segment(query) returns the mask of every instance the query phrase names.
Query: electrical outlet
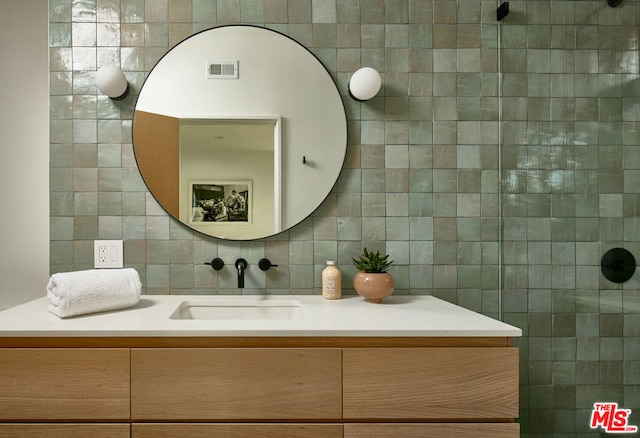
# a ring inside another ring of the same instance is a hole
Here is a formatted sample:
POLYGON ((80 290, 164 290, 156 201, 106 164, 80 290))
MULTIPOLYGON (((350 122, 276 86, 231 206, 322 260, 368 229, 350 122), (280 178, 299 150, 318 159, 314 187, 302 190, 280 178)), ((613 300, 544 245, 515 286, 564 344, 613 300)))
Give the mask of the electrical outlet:
POLYGON ((108 247, 105 245, 100 245, 99 243, 98 248, 98 263, 103 264, 107 263, 108 261, 108 247))
POLYGON ((123 240, 94 240, 94 267, 98 269, 103 268, 123 268, 123 240))

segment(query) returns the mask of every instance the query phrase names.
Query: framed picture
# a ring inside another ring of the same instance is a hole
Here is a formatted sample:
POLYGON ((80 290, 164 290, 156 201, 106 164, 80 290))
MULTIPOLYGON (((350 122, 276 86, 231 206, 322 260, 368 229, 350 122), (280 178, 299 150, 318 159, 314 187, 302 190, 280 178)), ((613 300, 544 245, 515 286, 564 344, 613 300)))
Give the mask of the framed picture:
POLYGON ((235 181, 213 181, 189 181, 189 187, 191 206, 191 214, 190 223, 205 223, 210 224, 223 223, 252 224, 252 181, 247 180, 235 181))

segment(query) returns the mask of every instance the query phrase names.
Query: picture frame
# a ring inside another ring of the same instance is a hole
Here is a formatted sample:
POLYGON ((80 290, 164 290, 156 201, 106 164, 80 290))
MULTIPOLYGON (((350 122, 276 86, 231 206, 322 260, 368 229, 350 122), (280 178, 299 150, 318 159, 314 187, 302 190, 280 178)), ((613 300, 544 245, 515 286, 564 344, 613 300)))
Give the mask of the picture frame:
POLYGON ((251 225, 253 221, 253 182, 249 180, 198 180, 189 182, 189 205, 191 214, 189 220, 189 224, 206 225, 226 224, 243 225, 251 225))

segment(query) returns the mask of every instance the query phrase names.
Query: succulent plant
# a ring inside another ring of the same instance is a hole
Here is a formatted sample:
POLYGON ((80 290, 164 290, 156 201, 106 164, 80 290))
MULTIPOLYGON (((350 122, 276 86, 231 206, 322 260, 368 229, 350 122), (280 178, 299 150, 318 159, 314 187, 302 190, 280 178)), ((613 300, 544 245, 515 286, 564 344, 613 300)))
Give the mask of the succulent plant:
POLYGON ((352 259, 353 263, 359 271, 369 273, 386 273, 393 261, 388 261, 389 254, 381 255, 379 251, 373 252, 374 251, 369 252, 365 247, 362 254, 358 259, 352 259))

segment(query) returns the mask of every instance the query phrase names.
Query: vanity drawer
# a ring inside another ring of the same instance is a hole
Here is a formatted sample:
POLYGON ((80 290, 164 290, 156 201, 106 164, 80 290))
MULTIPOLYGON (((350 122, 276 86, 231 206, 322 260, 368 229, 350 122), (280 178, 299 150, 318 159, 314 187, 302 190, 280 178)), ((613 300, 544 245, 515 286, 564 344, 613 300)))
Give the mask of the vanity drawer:
POLYGON ((458 423, 406 424, 399 423, 397 424, 344 424, 344 438, 387 438, 392 437, 415 438, 449 438, 454 437, 477 438, 518 438, 520 435, 519 424, 513 423, 458 423))
POLYGON ((50 349, 44 348, 26 349, 0 349, 0 409, 0 420, 61 420, 68 421, 91 420, 129 420, 130 412, 130 384, 129 349, 50 349))
POLYGON ((518 417, 518 348, 489 348, 348 348, 343 350, 344 384, 344 419, 370 418, 389 419, 507 419, 518 417))
POLYGON ((341 352, 339 348, 316 349, 300 348, 227 348, 181 349, 162 348, 158 349, 131 349, 132 394, 132 420, 201 420, 322 419, 340 419, 342 398, 341 352))
POLYGON ((130 438, 130 424, 125 424, 0 424, 0 437, 5 438, 130 438))
POLYGON ((343 438, 342 424, 198 424, 182 423, 180 424, 132 424, 132 438, 209 438, 213 437, 238 438, 343 438))

